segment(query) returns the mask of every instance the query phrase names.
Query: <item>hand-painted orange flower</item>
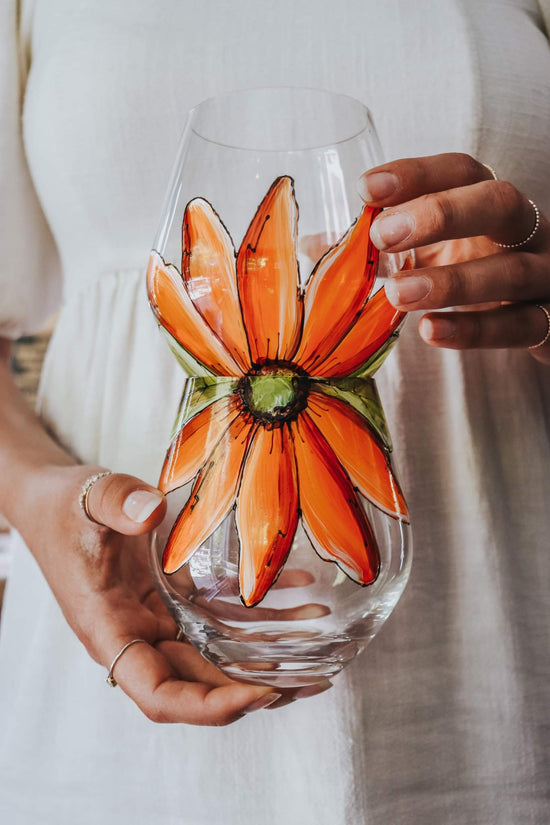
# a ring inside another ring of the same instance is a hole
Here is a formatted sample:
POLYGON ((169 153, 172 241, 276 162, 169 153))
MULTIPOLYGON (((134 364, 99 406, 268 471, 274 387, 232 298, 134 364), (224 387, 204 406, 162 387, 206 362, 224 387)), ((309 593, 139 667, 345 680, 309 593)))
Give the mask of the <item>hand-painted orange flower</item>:
POLYGON ((313 547, 322 558, 336 563, 352 580, 367 586, 379 575, 380 558, 376 540, 358 494, 394 518, 406 521, 409 513, 391 466, 388 449, 366 416, 333 388, 343 376, 364 376, 375 370, 404 316, 390 305, 382 289, 369 299, 376 275, 378 252, 369 239, 369 228, 378 211, 367 206, 342 239, 318 261, 304 290, 300 289, 296 251, 298 211, 291 177, 278 177, 261 203, 236 256, 230 236, 215 211, 206 200, 197 197, 187 205, 184 216, 182 273, 153 251, 147 274, 150 303, 161 325, 176 340, 198 375, 234 377, 221 380, 213 399, 184 423, 169 448, 158 486, 166 493, 193 481, 191 494, 173 527, 164 552, 163 569, 170 574, 187 562, 234 508, 240 544, 239 580, 242 602, 249 607, 258 604, 275 581, 289 553, 300 517, 313 547))

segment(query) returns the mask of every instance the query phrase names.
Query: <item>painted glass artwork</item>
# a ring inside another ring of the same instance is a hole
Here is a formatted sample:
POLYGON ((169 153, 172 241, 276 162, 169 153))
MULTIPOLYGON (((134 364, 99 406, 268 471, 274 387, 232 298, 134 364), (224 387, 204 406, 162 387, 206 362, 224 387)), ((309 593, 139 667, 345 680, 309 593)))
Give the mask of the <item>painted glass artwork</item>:
MULTIPOLYGON (((166 514, 148 539, 151 580, 187 642, 230 678, 285 689, 326 683, 352 661, 376 635, 398 602, 409 578, 412 557, 409 515, 395 469, 395 458, 374 376, 398 337, 405 317, 386 301, 383 281, 408 265, 406 254, 379 253, 370 240, 370 228, 378 212, 362 202, 356 184, 362 172, 383 162, 383 154, 371 114, 359 100, 322 90, 278 87, 227 92, 204 101, 187 113, 149 262, 147 280, 149 300, 161 332, 181 366, 181 403, 171 437, 166 427, 172 411, 159 409, 159 486, 166 494, 166 514)), ((384 392, 391 403, 403 403, 398 351, 384 370, 384 392)), ((159 380, 166 379, 169 399, 180 384, 179 375, 159 352, 159 380)))
POLYGON ((407 506, 390 460, 391 444, 373 376, 396 339, 404 316, 386 300, 384 289, 373 290, 380 256, 370 239, 369 228, 378 211, 366 205, 344 235, 320 256, 304 286, 300 283, 297 245, 299 213, 293 178, 287 175, 275 178, 252 219, 237 252, 215 205, 198 196, 186 205, 182 223, 182 256, 178 266, 152 251, 147 274, 148 300, 175 353, 189 375, 176 431, 168 450, 159 485, 166 494, 191 483, 190 493, 169 533, 162 557, 163 572, 170 575, 186 564, 233 510, 239 545, 238 579, 241 602, 248 608, 258 605, 274 585, 289 558, 299 523, 319 557, 336 565, 356 585, 371 586, 380 574, 381 558, 378 542, 363 500, 398 522, 408 523, 407 506))

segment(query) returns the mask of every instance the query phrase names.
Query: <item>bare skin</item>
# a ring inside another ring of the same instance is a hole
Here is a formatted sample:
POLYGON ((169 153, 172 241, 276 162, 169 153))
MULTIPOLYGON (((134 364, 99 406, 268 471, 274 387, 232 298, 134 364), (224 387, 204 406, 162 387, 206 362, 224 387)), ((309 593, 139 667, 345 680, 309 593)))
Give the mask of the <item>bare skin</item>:
MULTIPOLYGON (((105 468, 79 464, 53 441, 18 392, 8 371, 9 342, 0 338, 0 465, 11 469, 0 475, 0 509, 30 547, 70 625, 93 659, 106 667, 126 642, 140 636, 150 643, 131 646, 117 665, 116 678, 120 686, 152 721, 179 722, 201 725, 225 725, 262 706, 276 707, 331 687, 328 681, 293 693, 243 684, 230 680, 188 644, 174 641, 177 628, 152 587, 146 564, 145 537, 163 518, 166 504, 159 491, 137 478, 117 473, 97 481, 90 492, 89 507, 97 525, 86 519, 78 505, 78 493, 86 478, 105 468), (149 493, 152 512, 143 521, 136 520, 149 493), (134 518, 123 510, 130 496, 134 506, 134 518)), ((515 243, 526 237, 534 226, 534 211, 526 198, 509 183, 493 181, 487 169, 467 155, 451 154, 427 158, 398 160, 369 171, 361 180, 366 201, 386 208, 372 229, 375 244, 391 252, 416 248, 416 270, 394 277, 386 289, 392 303, 404 310, 424 310, 418 330, 429 345, 459 349, 482 347, 530 347, 546 335, 548 319, 534 303, 550 303, 550 225, 543 215, 538 233, 526 247, 502 251, 494 242, 515 243), (395 233, 385 238, 383 222, 396 213, 409 215, 410 233, 399 241, 395 233), (425 295, 410 301, 411 285, 425 288, 425 295), (382 193, 382 185, 394 185, 391 192, 382 193), (432 310, 449 307, 452 311, 434 314, 432 310), (391 176, 374 179, 381 171, 391 176)), ((528 353, 544 363, 550 363, 550 342, 528 353)), ((304 572, 297 571, 297 580, 281 577, 280 586, 302 585, 304 572)))
MULTIPOLYGON (((403 159, 372 169, 362 177, 363 193, 368 202, 385 208, 383 214, 374 222, 370 237, 379 248, 394 252, 416 248, 416 269, 392 279, 385 289, 389 299, 398 309, 426 311, 419 323, 419 334, 429 345, 457 349, 488 348, 527 348, 540 342, 546 335, 549 321, 536 303, 550 306, 550 224, 542 214, 539 230, 527 245, 514 249, 501 249, 494 242, 511 244, 523 241, 534 227, 536 213, 526 197, 507 181, 495 181, 486 167, 468 155, 452 153, 423 158, 403 159), (410 231, 400 239, 390 220, 397 215, 409 222, 410 231), (451 307, 452 311, 436 314, 430 310, 451 307)), ((550 342, 528 353, 542 363, 550 363, 550 342)))
MULTIPOLYGON (((0 477, 0 509, 28 544, 64 613, 65 618, 93 659, 106 668, 125 643, 140 636, 150 643, 134 645, 123 655, 116 667, 116 682, 150 719, 159 722, 181 722, 200 725, 226 725, 242 717, 244 713, 267 706, 276 707, 330 688, 328 681, 296 691, 277 691, 233 681, 204 659, 189 643, 175 641, 177 628, 152 585, 148 570, 145 537, 162 519, 167 504, 156 489, 132 476, 117 473, 97 481, 89 495, 89 508, 98 525, 86 519, 78 504, 78 492, 87 478, 105 468, 79 464, 50 438, 13 383, 8 366, 9 342, 0 339, 0 396, 4 402, 0 409, 0 465, 11 469, 0 477), (138 491, 151 494, 157 507, 143 523, 132 520, 123 511, 124 500, 138 491)), ((280 586, 301 586, 304 574, 298 571, 295 582, 291 577, 282 578, 280 586)))

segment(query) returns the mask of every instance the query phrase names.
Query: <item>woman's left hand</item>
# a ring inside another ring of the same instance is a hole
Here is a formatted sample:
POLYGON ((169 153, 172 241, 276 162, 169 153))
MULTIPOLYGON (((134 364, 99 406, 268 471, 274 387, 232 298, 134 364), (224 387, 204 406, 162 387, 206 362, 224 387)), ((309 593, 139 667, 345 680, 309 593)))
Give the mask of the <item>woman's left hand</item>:
MULTIPOLYGON (((388 299, 401 310, 429 310, 421 318, 419 328, 422 338, 430 345, 457 349, 486 348, 529 348, 542 342, 549 330, 549 319, 537 303, 550 309, 550 223, 541 213, 538 230, 527 244, 511 249, 500 248, 496 243, 515 244, 527 238, 534 228, 536 215, 533 204, 508 181, 494 180, 488 168, 466 154, 450 153, 428 157, 397 160, 370 170, 360 178, 360 192, 367 203, 385 208, 371 228, 371 237, 377 247, 391 253, 415 248, 416 268, 389 279, 385 286, 388 299), (452 311, 434 313, 430 310, 452 307, 452 311)), ((539 360, 550 364, 550 338, 545 344, 528 352, 539 360)))

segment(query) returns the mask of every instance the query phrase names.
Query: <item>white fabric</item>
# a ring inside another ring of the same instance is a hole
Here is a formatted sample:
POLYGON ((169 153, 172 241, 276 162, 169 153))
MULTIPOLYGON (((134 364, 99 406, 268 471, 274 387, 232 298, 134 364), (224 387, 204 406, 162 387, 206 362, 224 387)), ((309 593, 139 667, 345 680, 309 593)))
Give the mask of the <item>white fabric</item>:
POLYGON ((59 298, 58 266, 57 255, 50 232, 33 191, 21 138, 21 105, 28 67, 28 53, 18 35, 19 27, 24 23, 19 17, 15 3, 10 1, 0 4, 0 100, 1 104, 0 153, 0 212, 2 263, 2 277, 0 295, 0 332, 5 337, 15 338, 39 326, 52 312, 59 298))
MULTIPOLYGON (((273 712, 257 713, 228 728, 161 727, 148 722, 121 692, 106 689, 103 670, 91 661, 69 629, 27 549, 19 541, 2 624, 0 652, 0 820, 8 825, 131 825, 241 825, 386 825, 542 825, 550 820, 548 761, 550 525, 549 370, 519 351, 457 353, 428 348, 419 341, 413 320, 378 377, 412 514, 416 550, 410 583, 398 608, 369 649, 322 696, 273 712)), ((227 88, 280 84, 309 85, 350 93, 371 106, 388 157, 463 149, 491 163, 550 214, 550 54, 536 3, 529 0, 338 0, 199 2, 132 0, 48 0, 22 6, 20 40, 16 39, 13 3, 2 3, 2 145, 0 169, 10 220, 2 222, 1 313, 7 334, 35 327, 47 294, 55 297, 55 266, 46 266, 42 250, 50 244, 39 203, 59 248, 64 274, 64 304, 44 370, 40 407, 46 423, 78 457, 156 480, 183 379, 155 326, 145 300, 143 272, 185 111, 199 100, 227 88), (30 64, 23 112, 25 151, 37 196, 31 192, 18 133, 17 111, 21 65, 17 52, 30 64)))

